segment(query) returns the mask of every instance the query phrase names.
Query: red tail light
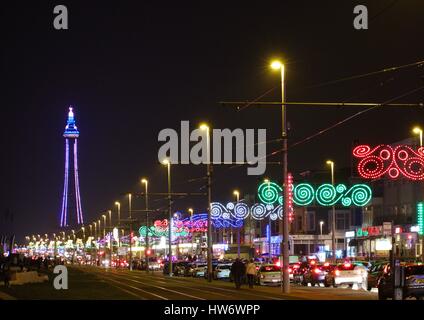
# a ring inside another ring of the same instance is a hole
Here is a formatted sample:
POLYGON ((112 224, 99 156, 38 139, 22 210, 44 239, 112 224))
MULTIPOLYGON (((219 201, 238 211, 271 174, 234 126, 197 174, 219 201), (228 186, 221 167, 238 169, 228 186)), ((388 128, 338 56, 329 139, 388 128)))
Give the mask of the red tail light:
POLYGON ((351 267, 351 263, 345 263, 344 266, 346 268, 350 268, 351 267))
POLYGON ((275 265, 279 267, 280 267, 280 261, 277 261, 275 265))
POLYGON ((338 276, 340 275, 340 270, 336 269, 335 270, 335 275, 338 276))
POLYGON ((292 267, 295 269, 299 269, 300 267, 300 265, 297 265, 297 264, 292 267))
POLYGON ((315 265, 316 263, 315 259, 314 261, 313 259, 310 263, 311 265, 315 265))
POLYGON ((315 267, 314 272, 317 274, 321 273, 321 270, 317 268, 316 269, 315 267))
POLYGON ((256 270, 259 270, 259 268, 260 267, 256 266, 256 270))
POLYGON ((331 264, 328 262, 327 262, 323 264, 325 265, 323 266, 327 267, 331 264))
POLYGON ((292 268, 289 268, 288 271, 290 273, 292 273, 292 268))

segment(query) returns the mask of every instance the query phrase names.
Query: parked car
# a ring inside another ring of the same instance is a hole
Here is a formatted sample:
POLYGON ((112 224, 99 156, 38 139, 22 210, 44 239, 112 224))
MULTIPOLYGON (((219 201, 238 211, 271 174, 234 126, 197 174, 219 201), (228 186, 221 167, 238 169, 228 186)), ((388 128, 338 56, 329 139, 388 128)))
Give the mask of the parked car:
POLYGON ((328 263, 327 263, 320 265, 316 265, 306 270, 304 274, 303 273, 302 285, 306 286, 310 283, 313 287, 317 284, 319 285, 320 283, 324 284, 326 275, 331 272, 335 269, 336 265, 332 265, 328 263))
POLYGON ((204 277, 206 268, 207 268, 207 264, 206 263, 202 263, 200 264, 196 264, 194 268, 193 269, 193 277, 204 277))
MULTIPOLYGON (((424 265, 419 265, 406 265, 404 271, 405 269, 404 278, 404 285, 402 291, 402 298, 405 299, 411 297, 415 298, 419 300, 424 300, 424 265)), ((381 277, 378 282, 378 294, 379 300, 384 300, 390 297, 393 297, 394 290, 392 274, 390 265, 388 266, 385 273, 381 277)))
POLYGON ((277 266, 274 264, 269 264, 267 265, 262 265, 259 270, 257 276, 257 284, 262 285, 279 285, 281 282, 281 268, 277 266))
POLYGON ((354 284, 362 284, 365 276, 364 274, 365 270, 362 266, 349 262, 347 262, 342 264, 338 264, 333 270, 325 275, 324 284, 327 287, 331 286, 336 287, 343 284, 347 284, 352 286, 354 284))
POLYGON ((367 284, 367 288, 369 292, 372 288, 377 288, 378 282, 381 277, 384 273, 385 269, 389 264, 388 262, 379 262, 374 264, 373 264, 368 273, 367 284))
POLYGON ((227 264, 218 264, 215 269, 213 273, 213 278, 216 279, 229 279, 230 277, 231 268, 232 264, 225 263, 227 264))
POLYGON ((184 276, 186 274, 186 270, 190 263, 185 261, 179 261, 181 262, 176 262, 175 265, 176 265, 175 270, 174 272, 175 276, 184 276))

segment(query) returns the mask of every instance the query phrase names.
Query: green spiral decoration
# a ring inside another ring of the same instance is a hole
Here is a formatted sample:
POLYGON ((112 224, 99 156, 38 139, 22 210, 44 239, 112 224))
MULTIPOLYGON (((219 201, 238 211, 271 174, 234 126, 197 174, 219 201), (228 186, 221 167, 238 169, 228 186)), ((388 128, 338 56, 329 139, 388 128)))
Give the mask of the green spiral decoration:
POLYGON ((314 199, 314 188, 309 184, 304 183, 302 184, 296 185, 293 190, 293 202, 297 205, 302 206, 306 206, 312 203, 314 199))
POLYGON ((372 197, 372 192, 371 188, 367 185, 363 184, 357 184, 353 186, 352 186, 345 195, 347 197, 348 194, 350 194, 350 198, 355 206, 363 206, 367 205, 370 201, 372 197))
POLYGON ((343 194, 339 194, 339 196, 337 191, 342 189, 340 187, 336 188, 333 185, 329 184, 321 184, 316 191, 316 195, 315 195, 317 203, 320 205, 325 206, 331 206, 335 204, 342 198, 343 194))
POLYGON ((258 191, 258 195, 261 202, 267 204, 273 204, 277 203, 282 204, 282 188, 277 184, 273 182, 264 182, 259 186, 258 191))

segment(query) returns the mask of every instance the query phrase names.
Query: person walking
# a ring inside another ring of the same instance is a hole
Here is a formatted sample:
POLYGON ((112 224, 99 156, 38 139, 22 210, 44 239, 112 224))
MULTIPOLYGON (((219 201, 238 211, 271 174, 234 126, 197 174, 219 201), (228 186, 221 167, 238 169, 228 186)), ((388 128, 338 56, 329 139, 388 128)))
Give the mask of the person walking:
POLYGON ((237 258, 231 267, 231 273, 235 283, 236 289, 240 289, 243 276, 245 275, 246 271, 245 265, 243 264, 239 258, 237 258))
POLYGON ((4 281, 4 285, 6 288, 10 288, 10 284, 11 276, 10 267, 8 263, 6 262, 3 266, 4 281))
POLYGON ((254 280, 256 275, 256 266, 253 259, 252 260, 251 258, 246 267, 246 271, 249 287, 249 288, 253 288, 254 284, 254 280))

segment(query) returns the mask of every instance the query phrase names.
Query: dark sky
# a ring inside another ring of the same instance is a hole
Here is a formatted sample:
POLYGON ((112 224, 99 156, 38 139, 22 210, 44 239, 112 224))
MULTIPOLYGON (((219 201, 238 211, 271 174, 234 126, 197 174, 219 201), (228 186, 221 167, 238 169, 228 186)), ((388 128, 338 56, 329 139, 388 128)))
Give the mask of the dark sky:
MULTIPOLYGON (((193 128, 205 119, 216 128, 268 128, 268 140, 278 137, 281 125, 279 109, 251 107, 241 112, 219 105, 219 101, 254 99, 271 88, 277 88, 261 100, 279 101, 279 76, 267 68, 272 57, 283 57, 287 71, 287 100, 292 101, 368 101, 383 102, 423 85, 423 67, 317 87, 310 86, 346 77, 424 60, 424 2, 419 0, 327 1, 298 1, 258 1, 253 4, 243 1, 152 2, 142 1, 44 1, 10 2, 1 5, 1 70, 2 160, 0 216, 0 231, 22 235, 55 231, 58 224, 63 184, 64 148, 63 133, 68 105, 75 106, 77 124, 80 130, 79 151, 80 181, 83 209, 87 223, 97 219, 101 212, 113 207, 114 200, 124 201, 124 192, 141 192, 140 177, 149 177, 152 192, 166 192, 166 169, 157 162, 157 135, 162 128, 178 128, 181 120, 190 120, 193 128), (353 7, 358 4, 367 4, 370 18, 369 30, 358 31, 353 28, 353 7), (53 28, 53 7, 64 3, 69 11, 69 30, 59 32, 53 28), (11 211, 14 224, 6 223, 4 218, 11 211)), ((294 173, 312 169, 325 169, 324 160, 332 157, 338 167, 350 165, 352 140, 357 139, 370 144, 389 143, 409 137, 411 126, 424 122, 422 109, 375 109, 306 143, 290 149, 289 168, 294 173)), ((360 110, 290 107, 288 112, 291 142, 296 142, 360 110)), ((231 169, 227 165, 215 168, 213 199, 219 201, 229 200, 233 189, 238 188, 244 193, 255 193, 258 177, 246 177, 246 167, 231 169)), ((203 185, 202 181, 187 183, 188 179, 204 177, 205 167, 179 165, 172 168, 173 190, 183 192, 196 192, 203 185)), ((207 206, 206 199, 197 197, 175 201, 175 207, 184 211, 189 205, 201 211, 207 206)), ((269 164, 266 176, 280 178, 279 166, 269 164)), ((413 102, 424 101, 421 91, 397 102, 413 102)), ((151 198, 151 206, 164 206, 163 200, 151 198)), ((270 143, 267 152, 280 148, 279 144, 270 143)), ((134 206, 141 209, 144 199, 136 199, 134 206)))

